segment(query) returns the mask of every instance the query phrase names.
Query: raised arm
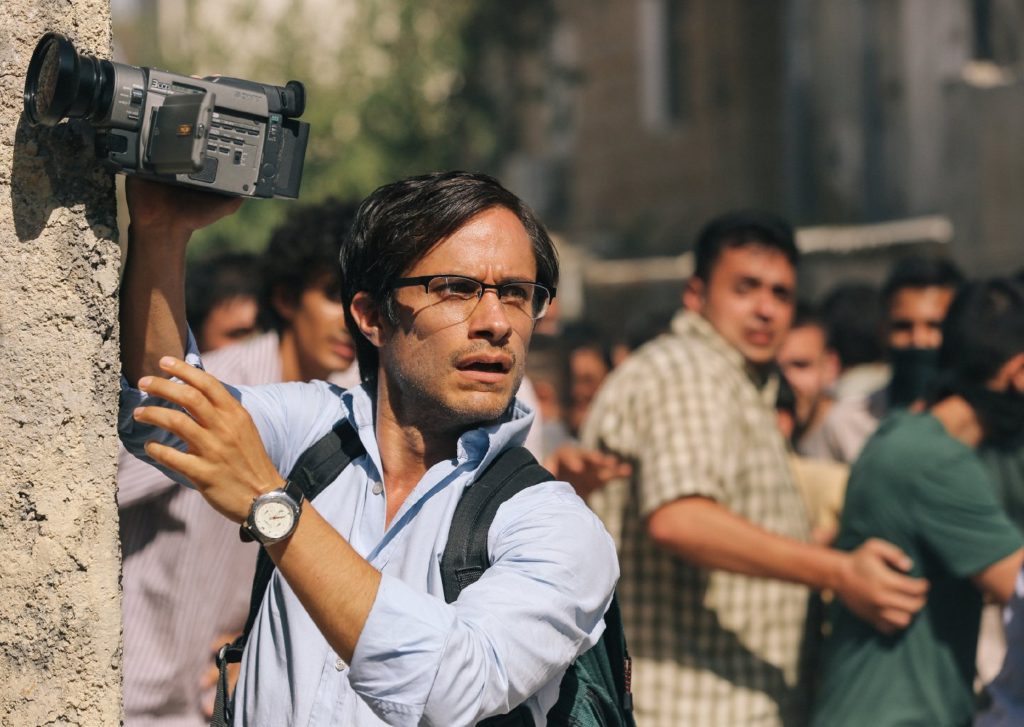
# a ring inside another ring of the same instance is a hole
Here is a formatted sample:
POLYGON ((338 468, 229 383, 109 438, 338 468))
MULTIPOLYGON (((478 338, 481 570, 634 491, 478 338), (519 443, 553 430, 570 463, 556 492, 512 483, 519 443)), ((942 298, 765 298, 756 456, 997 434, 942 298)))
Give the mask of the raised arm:
POLYGON ((126 189, 131 222, 126 265, 120 292, 120 330, 122 373, 133 387, 142 376, 162 374, 157 361, 165 355, 183 358, 186 333, 184 290, 185 250, 192 233, 237 210, 242 200, 148 181, 133 176, 127 179, 126 189))
POLYGON ((698 567, 724 570, 757 577, 768 577, 834 591, 853 612, 886 634, 906 627, 926 602, 928 582, 902 574, 911 568, 910 559, 896 546, 878 539, 869 540, 856 550, 849 553, 799 541, 769 532, 740 517, 713 500, 703 497, 684 497, 663 506, 650 515, 647 526, 651 537, 659 546, 698 567))
POLYGON ((986 598, 1001 605, 1006 605, 1013 596, 1017 578, 1024 563, 1024 549, 1019 549, 994 563, 972 577, 973 582, 986 598))

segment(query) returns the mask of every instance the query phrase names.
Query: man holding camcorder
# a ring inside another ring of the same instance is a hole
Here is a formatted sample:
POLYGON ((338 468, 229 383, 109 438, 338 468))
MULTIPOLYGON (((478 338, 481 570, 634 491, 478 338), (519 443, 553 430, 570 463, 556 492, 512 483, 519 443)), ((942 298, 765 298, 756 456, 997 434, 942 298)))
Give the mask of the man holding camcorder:
POLYGON ((344 392, 323 382, 228 388, 203 371, 185 323, 181 290, 185 249, 191 232, 235 210, 238 201, 131 180, 132 233, 121 303, 123 386, 120 427, 125 446, 198 489, 211 506, 261 542, 276 566, 245 651, 236 697, 235 725, 468 724, 524 706, 535 724, 544 725, 568 665, 597 641, 618 573, 615 550, 605 529, 566 483, 544 482, 527 488, 501 505, 487 533, 491 566, 452 603, 445 602, 438 566, 455 508, 463 492, 495 458, 524 440, 533 415, 514 401, 535 321, 545 314, 557 279, 556 255, 545 230, 518 198, 487 176, 452 172, 416 178, 381 187, 364 202, 342 253, 343 298, 364 384, 344 392), (313 502, 303 500, 285 479, 299 455, 340 421, 351 423, 362 451, 313 502))

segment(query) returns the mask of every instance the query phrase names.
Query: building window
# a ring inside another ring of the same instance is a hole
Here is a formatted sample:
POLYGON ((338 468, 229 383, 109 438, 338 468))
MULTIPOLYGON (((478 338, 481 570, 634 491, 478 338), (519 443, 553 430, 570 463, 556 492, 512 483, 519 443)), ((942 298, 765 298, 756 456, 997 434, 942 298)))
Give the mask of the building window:
POLYGON ((689 114, 690 87, 689 82, 690 65, 686 40, 687 0, 639 0, 639 32, 641 113, 644 127, 653 130, 667 130, 685 121, 689 114))

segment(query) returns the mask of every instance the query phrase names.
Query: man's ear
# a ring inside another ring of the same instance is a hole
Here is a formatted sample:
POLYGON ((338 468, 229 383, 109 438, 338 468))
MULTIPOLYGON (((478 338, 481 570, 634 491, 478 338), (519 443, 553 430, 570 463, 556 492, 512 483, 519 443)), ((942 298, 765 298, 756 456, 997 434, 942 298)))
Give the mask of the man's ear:
POLYGON ((682 301, 685 308, 690 311, 696 312, 700 312, 704 307, 706 288, 704 281, 695 276, 691 276, 687 282, 682 297, 682 301))
POLYGON ((825 388, 831 388, 835 383, 839 376, 841 368, 839 358, 837 352, 833 349, 827 348, 824 355, 824 370, 825 388))
POLYGON ((359 291, 354 295, 350 305, 350 311, 357 327, 364 337, 375 346, 379 348, 384 340, 384 323, 382 313, 374 298, 367 291, 359 291))
POLYGON ((283 285, 275 285, 272 291, 270 302, 276 313, 285 321, 290 323, 294 317, 298 305, 296 300, 294 299, 283 285))

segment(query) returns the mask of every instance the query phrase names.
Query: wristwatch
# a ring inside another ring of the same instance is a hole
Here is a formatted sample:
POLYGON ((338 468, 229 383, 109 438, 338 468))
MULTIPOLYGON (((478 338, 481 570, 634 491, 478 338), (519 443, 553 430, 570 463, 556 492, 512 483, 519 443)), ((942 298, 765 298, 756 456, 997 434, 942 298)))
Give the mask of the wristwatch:
POLYGON ((245 542, 258 541, 264 545, 280 542, 290 536, 296 528, 305 494, 297 484, 287 480, 285 486, 260 495, 253 500, 248 517, 240 526, 240 539, 245 542))

